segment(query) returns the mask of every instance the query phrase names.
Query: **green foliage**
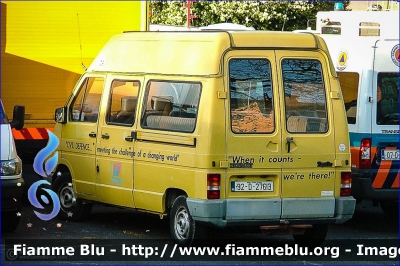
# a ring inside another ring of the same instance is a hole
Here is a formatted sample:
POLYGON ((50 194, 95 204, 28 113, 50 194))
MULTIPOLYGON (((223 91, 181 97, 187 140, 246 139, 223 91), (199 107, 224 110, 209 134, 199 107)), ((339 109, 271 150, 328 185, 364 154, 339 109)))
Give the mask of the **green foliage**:
MULTIPOLYGON (((335 2, 315 1, 197 1, 191 3, 191 14, 195 16, 191 21, 190 26, 195 27, 206 26, 212 24, 227 22, 235 23, 253 27, 258 30, 283 30, 290 31, 298 29, 306 29, 308 19, 314 19, 318 11, 324 11, 333 10, 335 2)), ((186 25, 187 15, 186 1, 151 1, 150 6, 152 14, 150 22, 154 24, 182 26, 186 25)), ((348 5, 349 1, 343 1, 344 6, 348 5)))

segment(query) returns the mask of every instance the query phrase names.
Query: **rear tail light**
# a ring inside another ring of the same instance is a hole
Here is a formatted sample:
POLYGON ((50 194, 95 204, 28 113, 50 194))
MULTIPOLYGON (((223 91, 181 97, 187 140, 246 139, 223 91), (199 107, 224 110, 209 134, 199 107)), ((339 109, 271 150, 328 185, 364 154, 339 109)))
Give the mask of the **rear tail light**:
POLYGON ((207 199, 219 199, 220 197, 220 174, 207 174, 207 199))
POLYGON ((340 196, 351 196, 351 184, 352 180, 351 176, 351 172, 342 172, 341 175, 341 185, 340 196))
POLYGON ((369 138, 365 138, 367 139, 362 139, 360 147, 360 169, 370 169, 371 167, 371 139, 369 138))

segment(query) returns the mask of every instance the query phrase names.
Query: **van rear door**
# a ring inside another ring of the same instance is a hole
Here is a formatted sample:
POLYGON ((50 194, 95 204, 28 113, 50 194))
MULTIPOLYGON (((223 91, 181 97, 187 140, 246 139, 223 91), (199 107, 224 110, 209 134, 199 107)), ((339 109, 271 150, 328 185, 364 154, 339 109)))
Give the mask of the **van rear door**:
POLYGON ((136 128, 137 108, 139 90, 140 86, 143 82, 143 78, 135 76, 109 76, 103 95, 108 96, 103 100, 104 111, 101 113, 99 125, 99 133, 97 137, 96 162, 97 172, 97 179, 96 190, 100 201, 127 207, 134 207, 133 195, 134 169, 134 147, 135 141, 132 135, 136 128))
POLYGON ((243 51, 232 51, 227 54, 225 63, 227 67, 228 98, 227 125, 226 129, 227 143, 227 155, 228 165, 226 183, 226 198, 230 201, 227 205, 226 216, 227 221, 243 218, 240 214, 246 213, 246 219, 279 219, 281 214, 281 167, 282 163, 281 146, 280 118, 276 87, 275 59, 273 51, 246 51, 245 56, 243 51))
MULTIPOLYGON (((335 208, 335 149, 338 144, 343 150, 345 143, 335 143, 335 128, 333 124, 333 109, 328 98, 330 95, 329 76, 327 72, 328 67, 325 57, 318 52, 282 51, 276 51, 276 58, 279 71, 278 72, 281 108, 279 110, 283 118, 282 127, 282 169, 282 214, 281 218, 320 217, 333 217, 335 208)), ((343 121, 343 128, 348 125, 343 121)))
POLYGON ((399 106, 400 102, 398 97, 399 91, 398 77, 399 67, 399 40, 378 40, 375 46, 373 79, 372 83, 373 99, 377 99, 373 103, 371 122, 372 127, 371 144, 371 174, 373 178, 372 187, 375 189, 390 189, 399 188, 399 106))

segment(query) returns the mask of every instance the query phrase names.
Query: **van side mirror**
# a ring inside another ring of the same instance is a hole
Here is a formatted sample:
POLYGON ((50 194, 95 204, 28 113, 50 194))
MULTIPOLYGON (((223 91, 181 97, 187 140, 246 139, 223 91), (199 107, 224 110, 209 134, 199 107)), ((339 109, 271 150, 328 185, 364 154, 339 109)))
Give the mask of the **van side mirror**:
POLYGON ((60 107, 55 110, 55 118, 54 118, 57 123, 60 123, 65 124, 67 121, 67 107, 60 107))
POLYGON ((24 124, 25 110, 25 106, 15 105, 13 111, 13 118, 11 122, 10 123, 11 128, 16 128, 14 129, 20 130, 23 128, 24 124))

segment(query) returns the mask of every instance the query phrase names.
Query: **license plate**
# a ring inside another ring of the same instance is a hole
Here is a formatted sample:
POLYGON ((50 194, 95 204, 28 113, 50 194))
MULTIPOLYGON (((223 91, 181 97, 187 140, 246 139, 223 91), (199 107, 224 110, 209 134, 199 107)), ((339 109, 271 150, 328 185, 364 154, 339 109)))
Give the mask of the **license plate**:
POLYGON ((399 160, 399 150, 394 150, 382 149, 381 152, 381 160, 399 160))
POLYGON ((272 191, 274 190, 274 186, 273 181, 248 181, 244 182, 240 181, 232 181, 231 184, 231 191, 240 192, 254 192, 263 191, 261 192, 268 191, 272 191))

